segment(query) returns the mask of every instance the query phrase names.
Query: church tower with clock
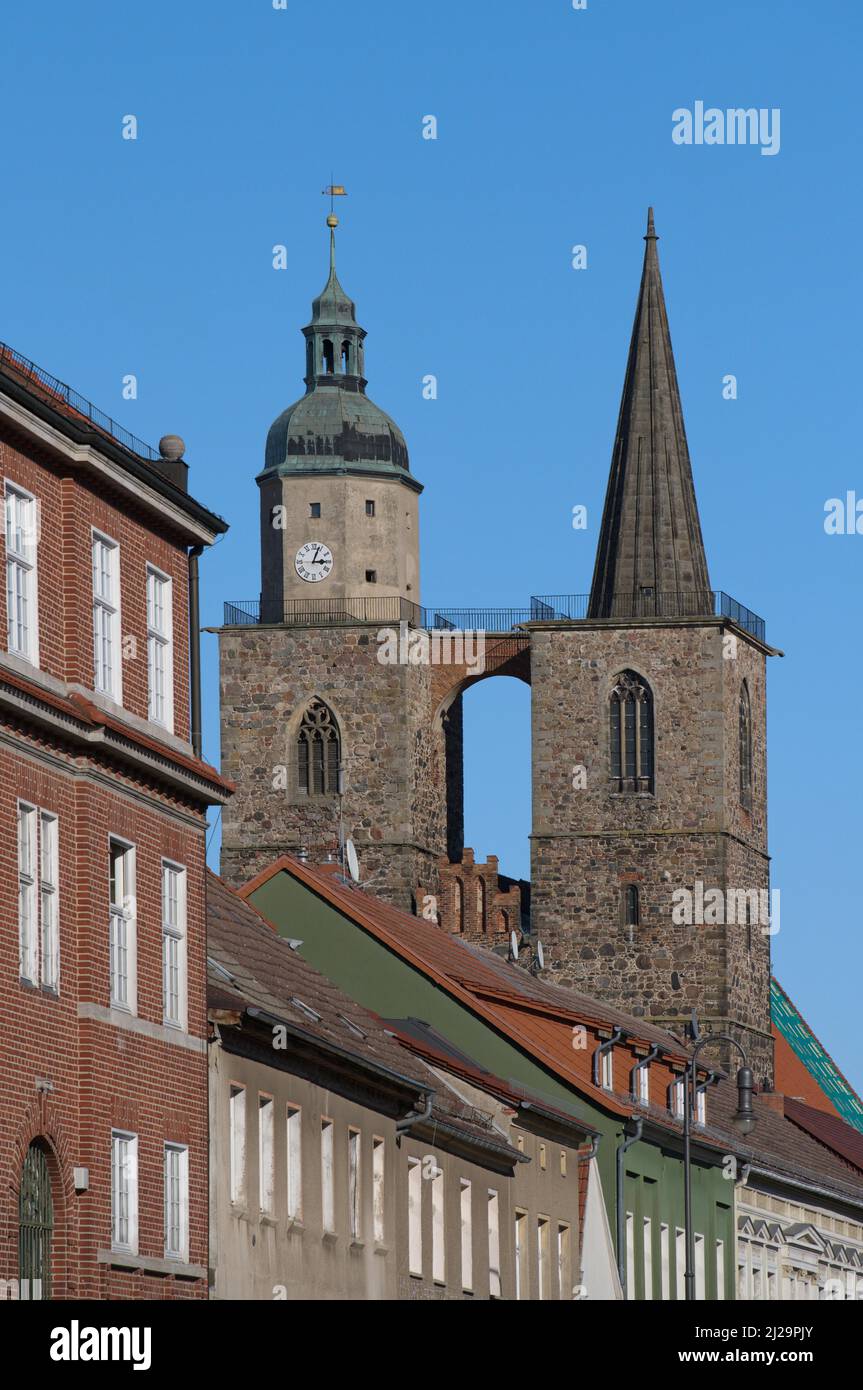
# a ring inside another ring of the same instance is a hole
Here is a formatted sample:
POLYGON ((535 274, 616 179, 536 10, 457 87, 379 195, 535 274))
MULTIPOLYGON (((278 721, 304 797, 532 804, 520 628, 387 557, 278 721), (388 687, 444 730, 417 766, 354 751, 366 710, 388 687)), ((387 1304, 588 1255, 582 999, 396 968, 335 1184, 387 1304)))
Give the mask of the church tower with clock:
POLYGON ((306 394, 280 414, 268 430, 264 469, 257 479, 260 490, 262 550, 261 604, 264 618, 280 623, 285 614, 308 605, 323 613, 344 599, 401 597, 419 604, 418 499, 422 486, 411 474, 405 440, 396 423, 367 397, 364 364, 365 331, 356 321, 355 306, 338 281, 335 262, 335 215, 327 218, 330 231, 330 271, 325 287, 313 303, 311 322, 305 327, 306 394))
POLYGON ((335 219, 330 216, 330 272, 305 330, 305 394, 270 427, 261 475, 262 582, 259 601, 227 605, 221 640, 222 771, 238 788, 223 813, 222 872, 229 881, 244 882, 285 852, 333 860, 346 837, 359 852, 362 887, 409 911, 432 910, 443 928, 492 943, 508 940, 519 911, 495 864, 476 866, 463 836, 462 694, 476 680, 507 674, 531 686, 532 792, 530 916, 520 919, 527 947, 542 939, 544 976, 678 1030, 696 1009, 703 1029, 725 1031, 744 1042, 760 1080, 772 1075, 769 989, 771 935, 766 766, 766 658, 772 654, 761 618, 710 584, 651 214, 590 595, 526 596, 523 610, 442 611, 420 607, 417 482, 400 429, 366 394, 363 330, 335 272, 335 219), (459 628, 482 634, 485 657, 480 671, 458 653, 459 628), (433 637, 451 643, 442 664, 421 657, 433 637))

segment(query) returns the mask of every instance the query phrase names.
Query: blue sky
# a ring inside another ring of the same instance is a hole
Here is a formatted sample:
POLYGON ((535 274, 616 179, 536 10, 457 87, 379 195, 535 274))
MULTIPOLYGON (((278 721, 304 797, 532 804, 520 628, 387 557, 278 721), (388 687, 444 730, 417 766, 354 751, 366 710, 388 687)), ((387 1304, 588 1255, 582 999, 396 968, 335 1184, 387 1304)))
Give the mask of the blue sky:
MULTIPOLYGON (((592 0, 578 13, 568 0, 412 3, 293 0, 280 12, 267 0, 189 4, 89 0, 86 9, 49 0, 5 13, 1 336, 153 444, 166 431, 185 436, 194 492, 232 523, 227 539, 203 561, 204 621, 218 623, 223 600, 257 597, 257 473, 268 423, 302 391, 302 326, 326 273, 323 188, 332 174, 350 190, 342 204, 338 268, 366 329, 369 394, 401 423, 422 483, 423 599, 440 605, 525 605, 531 593, 578 593, 588 589, 640 269, 646 206, 652 202, 712 582, 767 618, 768 638, 787 653, 769 673, 770 842, 783 919, 773 956, 778 977, 859 1090, 863 1084, 863 1048, 856 1016, 863 953, 857 872, 863 763, 860 614, 863 537, 824 534, 824 501, 863 487, 860 457, 861 291, 858 87, 863 8, 849 0, 696 6, 689 0, 592 0), (781 151, 769 158, 756 147, 674 145, 671 112, 695 104, 781 109, 781 151), (572 505, 588 506, 588 531, 571 529, 572 505), (572 245, 588 246, 588 269, 571 269, 572 245), (438 400, 422 400, 421 378, 438 376, 438 400), (120 139, 124 115, 138 117, 138 140, 120 139), (121 398, 124 374, 138 376, 138 400, 121 398), (273 244, 288 246, 288 269, 272 269, 273 244), (724 374, 738 376, 738 400, 722 399, 724 374), (421 139, 421 119, 437 116, 438 140, 421 139)), ((527 873, 529 692, 513 681, 488 681, 467 696, 467 842, 514 874, 527 873)), ((215 638, 205 638, 206 754, 219 758, 215 638)))

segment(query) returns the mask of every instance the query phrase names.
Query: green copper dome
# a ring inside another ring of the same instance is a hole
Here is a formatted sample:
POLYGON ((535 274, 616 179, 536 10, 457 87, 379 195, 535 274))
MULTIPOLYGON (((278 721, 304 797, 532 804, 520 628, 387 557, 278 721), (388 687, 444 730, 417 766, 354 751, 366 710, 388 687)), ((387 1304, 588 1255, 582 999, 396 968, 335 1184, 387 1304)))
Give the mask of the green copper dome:
POLYGON ((306 339, 306 394, 280 414, 272 424, 267 437, 264 473, 325 473, 358 472, 400 477, 412 487, 421 488, 411 475, 406 441, 396 422, 365 395, 364 358, 365 331, 356 321, 354 304, 340 284, 335 269, 334 217, 330 219, 330 270, 326 286, 313 302, 311 322, 302 330, 306 339))

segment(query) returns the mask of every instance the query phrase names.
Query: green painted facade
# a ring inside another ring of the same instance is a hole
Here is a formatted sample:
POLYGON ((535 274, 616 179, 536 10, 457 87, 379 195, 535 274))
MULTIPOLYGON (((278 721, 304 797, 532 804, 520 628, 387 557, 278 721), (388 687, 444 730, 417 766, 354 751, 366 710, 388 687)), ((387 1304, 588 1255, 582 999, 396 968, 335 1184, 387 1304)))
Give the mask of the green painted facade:
MULTIPOLYGON (((611 1231, 616 1239, 616 1150, 623 1136, 622 1120, 588 1101, 481 1018, 284 870, 253 892, 250 901, 284 935, 303 942, 298 951, 308 963, 362 1005, 385 1018, 415 1017, 425 1021, 488 1071, 519 1084, 601 1132, 598 1160, 611 1231)), ((645 1297, 645 1219, 649 1221, 652 1298, 682 1298, 676 1287, 676 1234, 683 1229, 683 1161, 672 1145, 646 1139, 633 1144, 626 1153, 625 1210, 632 1215, 636 1298, 645 1297), (662 1226, 668 1227, 667 1289, 663 1289, 662 1226)), ((717 1243, 721 1241, 724 1259, 724 1299, 735 1297, 736 1279, 733 1185, 723 1177, 721 1164, 694 1162, 693 1167, 693 1212, 696 1232, 704 1236, 705 1297, 716 1299, 717 1243)))

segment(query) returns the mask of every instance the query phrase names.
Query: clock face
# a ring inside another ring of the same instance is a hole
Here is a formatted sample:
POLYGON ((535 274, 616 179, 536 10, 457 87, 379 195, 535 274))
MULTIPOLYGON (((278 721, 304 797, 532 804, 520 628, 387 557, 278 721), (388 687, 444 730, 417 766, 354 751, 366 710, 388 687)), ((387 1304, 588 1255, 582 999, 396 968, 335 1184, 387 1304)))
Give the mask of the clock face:
POLYGON ((333 556, 329 547, 322 543, 314 541, 308 541, 296 552, 295 565, 297 574, 303 581, 313 583, 323 581, 330 573, 333 566, 333 556))

